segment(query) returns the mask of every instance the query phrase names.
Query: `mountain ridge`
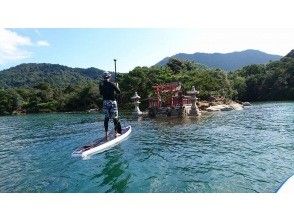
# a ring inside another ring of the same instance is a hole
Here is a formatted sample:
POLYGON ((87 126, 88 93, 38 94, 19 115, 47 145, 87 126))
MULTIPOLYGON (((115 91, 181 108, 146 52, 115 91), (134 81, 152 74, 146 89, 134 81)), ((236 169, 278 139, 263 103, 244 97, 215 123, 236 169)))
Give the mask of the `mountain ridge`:
POLYGON ((282 56, 278 55, 269 54, 261 51, 252 49, 241 51, 236 51, 228 53, 206 53, 198 52, 191 54, 183 53, 179 53, 174 55, 170 57, 166 57, 153 66, 162 66, 166 64, 170 58, 176 58, 180 60, 186 60, 196 62, 207 66, 213 68, 217 68, 222 69, 226 71, 234 71, 248 65, 257 64, 264 64, 269 62, 278 60, 282 58, 282 56))

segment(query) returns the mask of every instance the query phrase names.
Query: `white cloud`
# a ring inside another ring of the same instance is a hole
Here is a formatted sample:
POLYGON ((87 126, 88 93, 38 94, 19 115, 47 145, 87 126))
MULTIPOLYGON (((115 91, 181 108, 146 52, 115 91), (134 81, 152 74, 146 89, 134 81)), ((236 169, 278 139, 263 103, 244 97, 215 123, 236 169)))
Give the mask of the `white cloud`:
POLYGON ((39 40, 41 41, 37 41, 37 46, 46 46, 44 47, 48 46, 47 47, 51 45, 46 41, 44 40, 39 40))
POLYGON ((26 46, 30 46, 33 45, 33 44, 30 38, 17 34, 17 33, 10 30, 4 29, 0 29, 0 63, 3 63, 7 61, 24 59, 29 57, 31 53, 24 48, 22 47, 26 46))

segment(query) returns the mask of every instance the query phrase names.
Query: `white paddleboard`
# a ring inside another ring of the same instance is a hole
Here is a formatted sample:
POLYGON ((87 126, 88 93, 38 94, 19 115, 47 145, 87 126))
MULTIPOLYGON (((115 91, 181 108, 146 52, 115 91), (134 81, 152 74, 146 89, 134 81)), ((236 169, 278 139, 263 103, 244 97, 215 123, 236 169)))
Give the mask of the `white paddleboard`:
POLYGON ((277 192, 280 193, 294 194, 294 175, 293 175, 284 182, 277 192))
POLYGON ((131 132, 131 126, 127 126, 127 127, 122 128, 122 133, 120 136, 116 137, 114 131, 113 131, 108 134, 108 138, 106 141, 106 137, 95 140, 92 144, 77 148, 72 154, 72 156, 85 157, 98 153, 100 153, 113 147, 125 140, 130 134, 131 132))

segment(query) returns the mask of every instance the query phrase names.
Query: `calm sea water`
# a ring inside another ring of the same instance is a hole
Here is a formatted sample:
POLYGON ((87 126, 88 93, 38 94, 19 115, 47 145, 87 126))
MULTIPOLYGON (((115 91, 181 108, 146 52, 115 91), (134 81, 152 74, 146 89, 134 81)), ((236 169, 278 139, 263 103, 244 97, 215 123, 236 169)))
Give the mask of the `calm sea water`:
POLYGON ((279 102, 277 103, 259 103, 240 111, 211 113, 198 119, 172 119, 168 120, 138 119, 122 115, 122 125, 132 125, 133 130, 130 138, 117 146, 105 152, 93 156, 86 160, 71 157, 72 151, 77 147, 90 142, 96 138, 103 136, 103 114, 44 114, 21 116, 0 117, 0 192, 275 192, 284 180, 294 174, 294 102, 279 102))

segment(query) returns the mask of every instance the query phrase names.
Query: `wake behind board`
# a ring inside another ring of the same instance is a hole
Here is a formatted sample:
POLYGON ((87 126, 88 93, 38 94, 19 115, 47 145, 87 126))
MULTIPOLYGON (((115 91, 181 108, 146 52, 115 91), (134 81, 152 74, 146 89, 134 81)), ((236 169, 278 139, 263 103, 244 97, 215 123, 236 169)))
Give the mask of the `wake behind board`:
POLYGON ((122 128, 122 133, 120 136, 116 137, 115 138, 115 133, 116 132, 112 131, 108 134, 108 138, 107 141, 105 137, 95 140, 92 144, 77 148, 72 154, 72 156, 85 157, 98 153, 100 153, 113 147, 125 140, 130 134, 131 132, 131 126, 127 126, 127 127, 122 128))
POLYGON ((280 193, 294 194, 294 175, 290 177, 282 184, 282 185, 277 192, 280 193))

